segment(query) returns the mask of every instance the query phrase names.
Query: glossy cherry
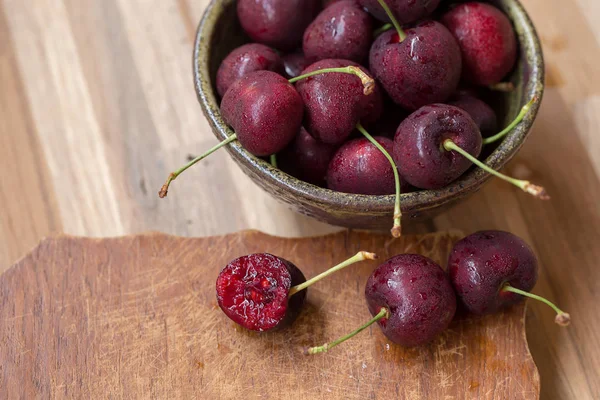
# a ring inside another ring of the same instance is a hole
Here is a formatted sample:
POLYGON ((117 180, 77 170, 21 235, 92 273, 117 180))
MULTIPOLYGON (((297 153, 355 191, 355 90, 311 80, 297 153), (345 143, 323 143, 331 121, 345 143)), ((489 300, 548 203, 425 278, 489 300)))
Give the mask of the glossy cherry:
POLYGON ((546 300, 527 293, 514 293, 518 292, 529 292, 535 286, 538 276, 538 261, 532 249, 521 239, 515 235, 507 232, 491 230, 477 232, 468 236, 456 243, 449 257, 448 266, 450 277, 459 298, 468 311, 475 314, 488 314, 524 300, 523 295, 533 297, 544 302, 554 308, 557 313, 556 322, 562 325, 568 324, 570 316, 546 300))
POLYGON ((296 87, 305 105, 305 127, 309 133, 322 142, 337 145, 342 144, 350 135, 359 121, 366 123, 378 120, 382 111, 382 99, 380 90, 366 69, 351 61, 338 59, 329 59, 316 62, 303 71, 303 75, 308 73, 331 68, 350 66, 356 67, 366 76, 362 81, 355 76, 335 73, 322 74, 304 79, 297 83, 296 87), (370 91, 366 95, 364 80, 371 80, 370 91))
POLYGON ((276 51, 269 47, 258 43, 252 43, 243 45, 235 49, 222 61, 217 72, 216 83, 218 93, 222 97, 230 86, 236 81, 251 72, 262 70, 267 70, 283 74, 283 63, 276 51))
POLYGON ((456 297, 448 277, 442 268, 431 259, 418 254, 402 254, 391 258, 375 269, 368 280, 365 289, 365 295, 370 313, 374 316, 370 321, 353 332, 331 343, 308 349, 308 355, 324 352, 348 339, 377 321, 385 336, 391 341, 404 347, 412 347, 429 343, 448 327, 456 312, 456 297))
POLYGON ((420 108, 404 120, 398 128, 394 141, 394 159, 402 176, 412 185, 425 189, 440 189, 456 179, 469 168, 471 163, 491 174, 542 200, 550 199, 544 188, 533 184, 529 181, 512 178, 493 169, 477 159, 483 144, 492 143, 500 139, 522 121, 535 99, 525 105, 513 122, 501 132, 484 140, 476 124, 467 112, 457 107, 444 104, 434 104, 420 108))
POLYGON ((515 33, 510 21, 506 15, 497 8, 489 4, 477 2, 470 2, 457 5, 445 14, 441 20, 457 40, 461 49, 463 64, 463 71, 462 76, 465 81, 479 85, 488 86, 500 82, 511 70, 516 62, 517 54, 517 42, 515 33))
POLYGON ((301 45, 303 32, 319 12, 321 5, 321 0, 237 0, 237 14, 242 27, 253 41, 283 50, 291 50, 301 45))
MULTIPOLYGON (((336 152, 331 161, 327 170, 327 188, 341 192, 357 194, 383 195, 395 193, 395 185, 393 167, 383 153, 365 137, 348 141, 336 152)), ((393 148, 393 141, 384 137, 373 137, 385 150, 391 153, 393 148)))
POLYGON ((360 261, 377 258, 375 254, 364 252, 359 252, 354 256, 319 275, 307 281, 301 271, 292 263, 282 258, 266 253, 252 254, 240 257, 232 261, 220 272, 216 282, 216 291, 218 304, 225 314, 236 323, 248 329, 256 331, 265 331, 280 327, 294 320, 298 314, 304 302, 306 294, 304 289, 331 274, 345 267, 360 261))
POLYGON ((400 30, 390 30, 383 33, 375 39, 370 51, 370 70, 394 102, 409 110, 415 110, 422 106, 433 103, 446 101, 456 89, 460 79, 462 62, 459 47, 454 38, 442 24, 434 21, 424 21, 405 31, 400 30))
POLYGON ((337 150, 336 146, 324 143, 315 139, 302 127, 300 132, 284 150, 278 154, 277 159, 280 169, 297 178, 310 183, 320 186, 325 186, 325 179, 330 161, 337 150))
POLYGON ((447 185, 459 177, 472 165, 471 161, 456 153, 446 151, 443 147, 444 140, 451 139, 459 146, 473 156, 478 157, 482 147, 482 137, 476 124, 466 111, 453 106, 441 104, 432 104, 421 108, 410 115, 399 125, 394 140, 393 156, 401 176, 410 184, 422 189, 438 189, 447 185))
POLYGON ((463 92, 457 92, 448 103, 449 104, 465 110, 471 117, 478 127, 483 137, 487 137, 498 132, 498 125, 496 113, 489 105, 482 100, 470 94, 463 92))
POLYGON ((456 297, 447 275, 441 267, 432 260, 421 255, 413 254, 404 254, 393 257, 378 267, 371 275, 366 285, 365 292, 369 310, 374 316, 383 308, 389 309, 389 317, 378 322, 384 334, 395 343, 407 347, 425 344, 431 341, 448 327, 456 311, 456 297))
POLYGON ((360 6, 355 0, 344 0, 335 3, 324 9, 308 27, 304 33, 303 40, 303 51, 306 56, 315 60, 330 59, 346 59, 361 63, 367 58, 372 39, 373 29, 371 17, 360 6))
POLYGON ((288 82, 285 78, 273 72, 267 71, 258 71, 247 75, 233 84, 222 99, 221 106, 221 114, 226 123, 233 128, 241 145, 252 154, 259 156, 266 156, 278 152, 287 146, 301 128, 303 114, 303 102, 293 85, 288 82))
MULTIPOLYGON (((397 19, 400 24, 408 24, 422 19, 430 15, 438 6, 441 0, 385 0, 385 2, 397 19)), ((358 0, 358 2, 376 18, 382 21, 391 21, 383 8, 379 0, 358 0)))

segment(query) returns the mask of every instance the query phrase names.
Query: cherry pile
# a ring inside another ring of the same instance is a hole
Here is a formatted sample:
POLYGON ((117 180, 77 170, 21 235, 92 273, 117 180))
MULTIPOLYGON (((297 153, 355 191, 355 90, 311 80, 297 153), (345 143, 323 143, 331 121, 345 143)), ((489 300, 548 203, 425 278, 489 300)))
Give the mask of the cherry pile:
POLYGON ((340 192, 369 195, 396 194, 392 235, 400 236, 401 191, 443 188, 463 175, 473 164, 539 198, 549 199, 544 189, 529 182, 512 178, 492 169, 479 160, 483 147, 497 142, 522 121, 536 99, 529 99, 513 122, 499 133, 497 116, 487 102, 499 91, 511 90, 512 83, 504 81, 517 62, 518 50, 515 32, 508 17, 491 4, 480 2, 453 3, 436 0, 329 0, 321 4, 320 0, 239 0, 236 6, 239 22, 253 42, 236 48, 222 62, 216 75, 216 87, 221 99, 221 116, 236 133, 170 175, 158 195, 165 197, 171 182, 187 169, 221 147, 236 140, 248 151, 258 157, 268 157, 273 165, 304 181, 340 192))

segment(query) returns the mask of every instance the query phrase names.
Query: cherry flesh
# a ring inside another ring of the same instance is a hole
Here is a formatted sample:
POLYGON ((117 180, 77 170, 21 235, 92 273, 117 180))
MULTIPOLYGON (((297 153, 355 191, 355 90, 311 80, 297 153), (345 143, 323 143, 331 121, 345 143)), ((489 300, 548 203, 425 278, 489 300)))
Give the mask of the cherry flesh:
POLYGON ((321 0, 238 0, 237 7, 237 14, 242 27, 252 40, 282 50, 291 50, 301 45, 303 32, 319 12, 321 5, 321 0))
MULTIPOLYGON (((304 79, 296 83, 296 87, 305 105, 305 126, 308 132, 318 140, 329 144, 338 145, 342 143, 348 138, 355 128, 356 124, 362 120, 366 124, 375 121, 380 117, 383 108, 381 93, 377 84, 371 94, 365 94, 363 83, 356 76, 338 73, 325 73, 304 79)), ((322 69, 355 66, 369 76, 369 72, 363 67, 352 61, 337 59, 329 59, 316 62, 301 73, 304 74, 322 69)))
POLYGON ((257 156, 267 156, 278 152, 285 148, 299 131, 302 123, 303 113, 303 103, 300 96, 293 86, 282 76, 270 71, 256 71, 245 76, 234 83, 226 93, 221 102, 221 113, 226 123, 233 128, 241 145, 251 153, 257 156))
POLYGON ((217 279, 216 287, 218 304, 225 314, 235 322, 247 329, 257 331, 266 331, 292 322, 299 313, 306 296, 306 291, 301 291, 288 299, 290 288, 306 281, 301 271, 292 263, 282 258, 266 253, 260 253, 243 256, 232 261, 221 271, 217 279))
MULTIPOLYGON (((382 152, 378 149, 366 138, 358 138, 346 142, 334 155, 327 170, 327 187, 338 192, 357 194, 383 195, 395 193, 395 182, 392 166, 382 152)), ((384 137, 373 137, 390 155, 393 148, 393 141, 384 137)))
POLYGON ((472 95, 464 92, 457 92, 448 103, 449 104, 465 110, 477 125, 483 137, 488 137, 498 132, 498 125, 496 113, 494 111, 487 103, 472 95))
POLYGON ((374 270, 368 280, 365 290, 365 294, 369 310, 372 315, 378 314, 382 308, 388 309, 389 317, 380 319, 378 323, 383 332, 391 341, 405 347, 411 347, 425 344, 431 341, 448 327, 456 311, 456 297, 450 281, 442 268, 432 260, 421 255, 413 254, 402 254, 389 259, 374 270))
POLYGON ((303 70, 313 63, 312 60, 306 58, 306 57, 302 51, 298 51, 286 54, 282 58, 283 63, 285 72, 288 78, 294 78, 300 75, 303 70))
POLYGON ((300 131, 293 141, 280 153, 277 156, 278 163, 281 170, 303 181, 319 186, 325 186, 325 180, 328 166, 337 149, 334 145, 323 143, 315 139, 302 127, 300 131))
POLYGON ((370 68, 373 74, 394 102, 409 110, 415 110, 424 105, 446 101, 456 89, 460 79, 462 62, 459 47, 455 39, 443 25, 434 21, 428 21, 417 24, 415 27, 405 30, 406 38, 401 40, 398 31, 390 30, 383 33, 374 41, 370 51, 370 68))
MULTIPOLYGON (((424 18, 431 14, 438 6, 441 0, 384 0, 400 24, 406 24, 414 22, 424 18)), ((389 18, 384 10, 381 6, 378 0, 358 0, 359 3, 370 13, 376 18, 382 21, 389 22, 389 18)))
POLYGON ((269 330, 292 321, 298 314, 306 296, 306 289, 311 285, 340 270, 355 263, 367 260, 373 260, 377 258, 376 254, 360 251, 355 255, 307 281, 301 271, 290 262, 281 258, 265 253, 253 254, 241 257, 228 264, 218 276, 216 286, 218 303, 226 315, 235 322, 250 330, 263 331, 269 330))
POLYGON ((456 152, 444 150, 443 144, 446 139, 450 139, 455 143, 474 157, 478 157, 482 146, 482 137, 476 124, 466 111, 453 106, 442 104, 432 104, 421 108, 410 115, 401 123, 397 130, 394 140, 393 156, 401 176, 410 184, 420 189, 438 189, 447 185, 459 177, 472 165, 470 161, 456 152))
POLYGON ((450 31, 458 42, 461 49, 463 64, 462 76, 465 81, 478 85, 489 86, 500 82, 511 70, 516 62, 517 54, 517 42, 514 30, 508 17, 497 8, 489 4, 474 2, 469 2, 455 6, 444 15, 441 21, 450 31))
POLYGON ((351 60, 359 63, 365 60, 368 56, 372 38, 373 27, 371 18, 358 4, 355 0, 345 0, 335 3, 323 10, 304 32, 303 41, 303 50, 306 56, 315 60, 330 59, 334 58, 351 60))
POLYGON ((236 81, 251 72, 262 70, 267 70, 279 73, 283 73, 283 63, 277 52, 267 46, 256 43, 252 43, 243 45, 233 50, 222 62, 217 72, 216 83, 218 93, 222 97, 230 86, 236 81))

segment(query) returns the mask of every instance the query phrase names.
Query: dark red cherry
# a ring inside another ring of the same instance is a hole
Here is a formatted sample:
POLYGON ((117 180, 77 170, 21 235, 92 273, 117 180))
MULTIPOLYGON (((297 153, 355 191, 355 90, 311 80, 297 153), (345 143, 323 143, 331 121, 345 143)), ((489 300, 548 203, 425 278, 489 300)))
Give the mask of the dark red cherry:
MULTIPOLYGON (((351 140, 344 144, 334 155, 327 171, 327 187, 333 190, 346 193, 378 195, 395 194, 395 182, 392 166, 389 161, 380 150, 373 145, 368 139, 363 137, 351 140)), ((393 141, 384 137, 373 137, 391 155, 393 148, 393 141)), ((400 187, 406 187, 406 183, 402 182, 400 187)))
POLYGON ((300 96, 293 86, 283 77, 271 71, 256 71, 245 76, 234 83, 226 93, 221 102, 221 113, 226 123, 233 128, 241 145, 251 153, 257 156, 267 156, 278 152, 285 148, 299 131, 302 123, 303 111, 303 104, 300 96))
POLYGON ((393 157, 396 163, 401 176, 410 184, 420 189, 436 189, 444 187, 459 177, 472 165, 470 161, 454 151, 448 151, 444 149, 443 144, 446 139, 450 139, 455 143, 474 157, 478 157, 482 146, 482 137, 476 124, 466 111, 453 106, 442 104, 432 104, 421 108, 407 117, 399 126, 394 139, 393 157))
POLYGON ((301 45, 303 32, 319 12, 321 5, 321 0, 237 0, 237 14, 242 27, 252 40, 282 50, 291 50, 301 45))
POLYGON ((444 26, 434 21, 426 21, 406 30, 406 38, 401 41, 399 34, 394 30, 390 30, 383 33, 374 41, 370 51, 370 68, 373 74, 394 102, 409 110, 415 110, 424 105, 446 101, 457 88, 461 73, 461 59, 460 50, 454 38, 444 26))
MULTIPOLYGON (((420 20, 430 15, 438 6, 441 0, 385 0, 386 5, 388 6, 400 24, 406 24, 420 20)), ((389 19, 384 10, 381 6, 378 0, 358 0, 361 5, 370 13, 379 20, 389 22, 389 19)))
POLYGON ((325 186, 325 178, 328 166, 337 148, 336 146, 323 143, 315 139, 302 127, 300 132, 284 150, 277 155, 277 161, 280 169, 293 176, 306 182, 314 184, 318 186, 325 186))
POLYGON ((388 310, 388 317, 380 319, 378 323, 383 332, 391 341, 405 347, 411 347, 425 344, 431 341, 447 328, 454 316, 456 309, 456 297, 449 280, 443 269, 431 259, 418 254, 403 254, 391 258, 375 269, 367 281, 365 295, 370 313, 375 316, 384 308, 388 310))
POLYGON ((301 271, 292 263, 282 258, 266 253, 260 253, 243 256, 232 261, 220 272, 216 284, 217 300, 220 307, 227 316, 238 324, 250 330, 259 331, 264 331, 282 326, 293 321, 299 313, 306 296, 306 290, 297 293, 288 300, 289 290, 294 286, 307 281, 301 271))
MULTIPOLYGON (((344 142, 354 130, 357 123, 361 121, 367 124, 376 120, 380 117, 382 110, 382 99, 379 87, 375 84, 374 91, 368 95, 364 94, 364 85, 357 76, 341 73, 324 73, 298 81, 296 87, 305 105, 305 127, 311 135, 322 142, 336 145, 344 142)), ((322 69, 355 66, 369 76, 369 72, 363 67, 349 60, 332 59, 318 61, 307 68, 302 74, 322 69)))
POLYGON ((538 275, 538 266, 537 259, 531 248, 521 239, 511 233, 500 231, 481 231, 468 236, 456 243, 450 255, 448 263, 448 270, 457 294, 467 309, 472 313, 479 314, 493 313, 501 308, 522 301, 523 297, 511 292, 500 291, 507 283, 514 287, 526 291, 532 290, 536 283, 538 275))
POLYGON ((455 106, 464 110, 468 113, 479 128, 484 138, 492 135, 498 133, 498 125, 496 113, 494 111, 489 105, 475 96, 463 92, 459 92, 447 103, 454 106, 455 106))
POLYGON ((456 243, 449 257, 448 266, 450 277, 459 298, 467 310, 477 315, 492 313, 523 300, 525 296, 532 297, 549 305, 557 312, 556 322, 561 325, 567 325, 571 317, 546 299, 528 293, 535 286, 538 276, 538 262, 533 250, 521 239, 515 235, 504 231, 489 230, 477 232, 468 236, 456 243))
POLYGON ((335 3, 323 10, 304 32, 303 43, 303 51, 306 56, 315 60, 330 59, 347 59, 361 63, 367 58, 372 40, 373 30, 371 17, 361 8, 355 0, 344 0, 335 3))
POLYGON ((281 59, 277 53, 272 49, 264 45, 256 43, 252 43, 243 45, 233 50, 222 62, 217 72, 216 82, 217 90, 220 96, 223 96, 229 87, 237 80, 251 72, 262 70, 268 70, 283 74, 283 64, 281 59))
POLYGON ((463 64, 463 71, 462 76, 465 81, 479 85, 488 86, 500 82, 511 70, 515 64, 517 56, 517 45, 516 36, 510 21, 505 14, 492 5, 478 2, 469 2, 455 6, 444 15, 441 21, 447 27, 457 40, 461 48, 463 64))

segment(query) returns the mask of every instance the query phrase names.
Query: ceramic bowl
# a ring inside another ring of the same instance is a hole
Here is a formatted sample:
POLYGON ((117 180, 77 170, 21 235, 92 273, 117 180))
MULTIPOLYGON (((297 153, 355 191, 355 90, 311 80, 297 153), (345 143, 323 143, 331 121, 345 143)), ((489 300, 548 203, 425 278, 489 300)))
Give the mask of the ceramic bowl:
MULTIPOLYGON (((254 182, 266 191, 298 212, 330 224, 351 228, 384 230, 390 228, 394 202, 394 195, 357 195, 338 192, 315 186, 297 179, 273 167, 266 161, 247 152, 236 141, 226 148, 235 161, 254 182)), ((216 72, 222 60, 231 50, 249 41, 237 21, 236 0, 212 0, 199 25, 194 46, 193 65, 195 87, 200 104, 216 138, 220 141, 234 133, 221 118, 215 84, 216 72)), ((520 2, 516 0, 497 0, 492 2, 506 13, 514 25, 520 48, 520 54, 517 65, 509 78, 516 86, 516 90, 500 95, 494 105, 502 123, 506 124, 513 119, 524 104, 534 96, 543 97, 544 65, 540 41, 529 17, 520 2)), ((491 176, 476 168, 472 168, 460 178, 445 188, 437 190, 425 190, 402 194, 401 200, 404 224, 417 219, 430 218, 477 191, 491 176)), ((497 147, 486 154, 485 162, 494 169, 500 169, 519 151, 527 136, 537 114, 540 102, 538 100, 520 125, 511 131, 497 147)))

